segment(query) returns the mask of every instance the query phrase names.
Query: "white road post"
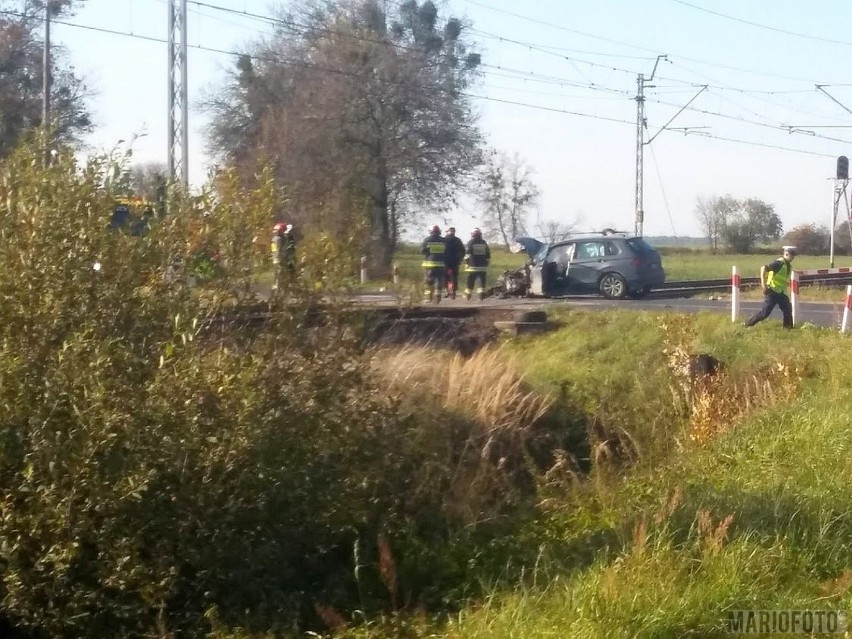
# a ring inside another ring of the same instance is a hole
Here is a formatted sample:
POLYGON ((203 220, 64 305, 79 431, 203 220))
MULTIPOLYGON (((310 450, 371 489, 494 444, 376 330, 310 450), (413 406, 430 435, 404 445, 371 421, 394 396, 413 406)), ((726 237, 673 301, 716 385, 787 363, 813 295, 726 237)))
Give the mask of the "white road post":
POLYGON ((852 285, 848 285, 846 291, 846 295, 843 315, 842 317, 841 332, 844 333, 848 332, 850 320, 850 311, 852 308, 852 285))
POLYGON ((798 317, 799 297, 799 275, 797 271, 791 271, 791 298, 792 314, 793 326, 796 326, 798 317))
POLYGON ((731 320, 733 324, 737 322, 740 310, 740 277, 736 266, 732 266, 731 291, 731 298, 732 302, 731 313, 731 320))
POLYGON ((367 273, 367 256, 362 256, 360 260, 360 278, 361 284, 366 284, 368 280, 367 273))

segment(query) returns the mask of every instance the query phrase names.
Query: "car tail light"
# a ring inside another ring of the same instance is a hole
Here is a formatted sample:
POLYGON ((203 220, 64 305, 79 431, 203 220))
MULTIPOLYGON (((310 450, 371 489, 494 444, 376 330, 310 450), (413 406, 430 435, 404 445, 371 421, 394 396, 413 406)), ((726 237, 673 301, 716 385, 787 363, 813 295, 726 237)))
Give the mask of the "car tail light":
POLYGON ((642 259, 637 257, 633 257, 632 259, 631 257, 631 264, 636 267, 640 267, 643 263, 642 259))

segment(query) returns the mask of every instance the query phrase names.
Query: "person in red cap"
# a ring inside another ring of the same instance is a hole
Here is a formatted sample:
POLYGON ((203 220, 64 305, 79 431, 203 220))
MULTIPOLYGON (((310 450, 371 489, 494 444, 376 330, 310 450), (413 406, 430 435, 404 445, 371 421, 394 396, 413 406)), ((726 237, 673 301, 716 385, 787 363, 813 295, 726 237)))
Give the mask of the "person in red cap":
POLYGON ((295 239, 293 235, 293 225, 282 222, 279 222, 274 225, 271 246, 272 259, 275 272, 275 281, 273 285, 273 290, 279 289, 282 279, 282 274, 286 272, 288 278, 292 278, 295 273, 296 259, 295 251, 296 247, 295 239))
POLYGON ((421 252, 424 258, 421 265, 424 270, 426 288, 424 296, 426 302, 431 302, 433 298, 433 288, 436 303, 440 303, 444 286, 447 265, 446 260, 446 241, 441 235, 441 229, 435 224, 421 246, 421 252))

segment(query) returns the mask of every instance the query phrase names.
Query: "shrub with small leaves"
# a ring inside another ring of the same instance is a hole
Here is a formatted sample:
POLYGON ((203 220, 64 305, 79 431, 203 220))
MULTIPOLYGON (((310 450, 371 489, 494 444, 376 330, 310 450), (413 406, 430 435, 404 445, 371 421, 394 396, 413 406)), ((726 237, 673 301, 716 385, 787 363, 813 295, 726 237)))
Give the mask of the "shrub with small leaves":
MULTIPOLYGON (((43 637, 201 637, 211 632, 294 634, 307 623, 321 624, 352 610, 405 605, 442 592, 466 579, 464 562, 490 539, 475 511, 466 520, 445 511, 448 494, 429 482, 465 471, 451 452, 462 422, 434 407, 425 412, 403 410, 372 375, 346 305, 333 292, 344 288, 356 242, 319 236, 309 241, 302 274, 271 300, 258 299, 253 277, 268 259, 267 220, 285 204, 268 172, 259 171, 255 186, 243 187, 226 171, 198 197, 175 197, 167 215, 155 221, 145 235, 134 236, 109 229, 114 199, 106 178, 117 170, 108 159, 93 158, 81 166, 70 151, 62 151, 48 168, 37 149, 22 148, 0 168, 0 622, 43 637), (219 253, 220 271, 193 289, 200 247, 219 253), (438 562, 452 539, 460 540, 446 568, 418 564, 420 556, 438 562), (259 308, 268 312, 261 326, 252 319, 259 308), (322 277, 319 290, 309 279, 322 277)), ((492 511, 505 514, 515 507, 513 495, 493 493, 492 511)))

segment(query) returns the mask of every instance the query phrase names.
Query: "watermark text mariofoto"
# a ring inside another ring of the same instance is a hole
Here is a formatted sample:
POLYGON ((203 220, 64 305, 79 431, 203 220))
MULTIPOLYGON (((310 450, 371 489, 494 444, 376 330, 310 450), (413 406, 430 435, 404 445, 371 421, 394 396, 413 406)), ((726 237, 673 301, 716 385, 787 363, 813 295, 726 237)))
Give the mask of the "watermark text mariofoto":
POLYGON ((728 632, 734 634, 799 634, 803 633, 838 634, 845 633, 847 628, 845 611, 823 610, 732 610, 728 612, 727 624, 728 632))

